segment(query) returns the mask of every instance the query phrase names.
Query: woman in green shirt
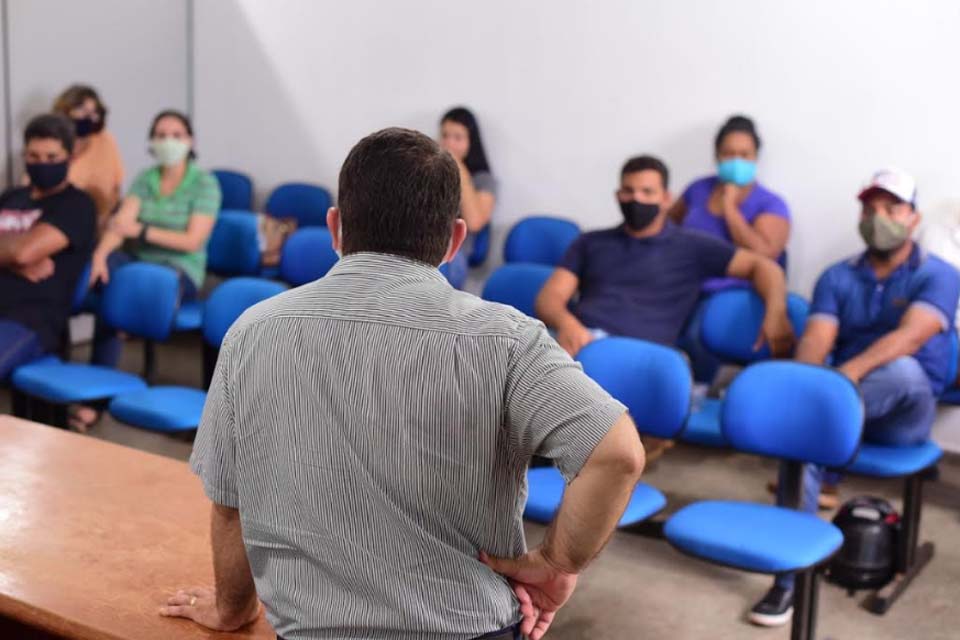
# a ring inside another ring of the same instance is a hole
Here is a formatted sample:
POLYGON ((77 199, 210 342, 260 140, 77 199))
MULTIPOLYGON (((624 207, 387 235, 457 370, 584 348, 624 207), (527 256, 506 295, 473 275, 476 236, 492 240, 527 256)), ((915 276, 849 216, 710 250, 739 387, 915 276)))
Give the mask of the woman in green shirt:
MULTIPOLYGON (((182 301, 194 298, 202 285, 206 267, 206 245, 220 207, 221 195, 218 182, 212 174, 198 167, 194 161, 192 126, 188 116, 168 109, 154 118, 149 134, 150 151, 159 163, 137 175, 117 213, 110 222, 92 257, 91 284, 107 283, 112 270, 127 262, 142 261, 164 264, 176 270, 180 276, 182 301)), ((115 366, 119 358, 122 346, 116 331, 97 321, 92 360, 95 364, 115 366)))

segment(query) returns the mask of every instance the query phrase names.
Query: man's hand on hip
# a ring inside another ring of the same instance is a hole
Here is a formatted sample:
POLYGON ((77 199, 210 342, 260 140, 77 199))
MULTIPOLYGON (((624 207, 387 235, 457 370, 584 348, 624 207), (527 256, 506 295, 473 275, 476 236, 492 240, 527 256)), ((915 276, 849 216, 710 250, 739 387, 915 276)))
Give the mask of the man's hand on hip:
POLYGON ((521 632, 532 640, 540 640, 548 630, 556 613, 567 601, 574 591, 577 581, 577 574, 567 572, 551 563, 541 549, 536 549, 516 558, 496 558, 481 552, 480 560, 494 571, 502 575, 508 579, 519 602, 522 617, 521 632))

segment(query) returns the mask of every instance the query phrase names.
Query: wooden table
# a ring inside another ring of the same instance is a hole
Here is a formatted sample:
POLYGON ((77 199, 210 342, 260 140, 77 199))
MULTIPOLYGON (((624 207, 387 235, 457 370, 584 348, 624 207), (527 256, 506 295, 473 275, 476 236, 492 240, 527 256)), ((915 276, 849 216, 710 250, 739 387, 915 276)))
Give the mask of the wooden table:
POLYGON ((210 505, 199 482, 184 463, 7 416, 0 416, 0 638, 73 638, 95 640, 162 640, 216 638, 275 638, 264 618, 242 632, 227 634, 210 632, 189 621, 159 617, 158 610, 168 596, 182 586, 213 584, 208 522, 210 505))

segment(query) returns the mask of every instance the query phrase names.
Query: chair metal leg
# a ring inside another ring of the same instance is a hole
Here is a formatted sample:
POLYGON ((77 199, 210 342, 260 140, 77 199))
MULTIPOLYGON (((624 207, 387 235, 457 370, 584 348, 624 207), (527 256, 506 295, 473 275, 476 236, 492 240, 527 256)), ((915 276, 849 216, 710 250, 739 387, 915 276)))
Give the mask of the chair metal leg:
POLYGON ((803 476, 804 466, 802 463, 790 461, 781 463, 786 465, 786 472, 783 474, 785 482, 783 489, 783 494, 785 498, 785 504, 781 506, 797 510, 801 509, 803 502, 803 476))
POLYGON ((215 368, 219 353, 219 349, 211 346, 204 340, 202 353, 203 375, 203 386, 204 390, 208 390, 212 381, 215 368))
POLYGON ((143 376, 147 383, 152 386, 154 383, 156 364, 156 352, 155 343, 151 340, 145 340, 143 345, 144 369, 143 376))
POLYGON ((797 574, 794 591, 794 610, 791 631, 791 640, 814 640, 815 636, 818 611, 819 587, 820 572, 818 568, 813 568, 797 574))
POLYGON ((919 535, 922 501, 922 488, 926 471, 908 477, 905 481, 904 489, 902 523, 900 532, 895 576, 887 585, 873 593, 863 602, 864 607, 875 614, 882 615, 887 611, 933 558, 935 548, 932 541, 919 545, 919 535))
POLYGON ((12 412, 15 417, 25 419, 29 419, 29 401, 27 396, 23 393, 15 388, 11 388, 11 396, 12 412))

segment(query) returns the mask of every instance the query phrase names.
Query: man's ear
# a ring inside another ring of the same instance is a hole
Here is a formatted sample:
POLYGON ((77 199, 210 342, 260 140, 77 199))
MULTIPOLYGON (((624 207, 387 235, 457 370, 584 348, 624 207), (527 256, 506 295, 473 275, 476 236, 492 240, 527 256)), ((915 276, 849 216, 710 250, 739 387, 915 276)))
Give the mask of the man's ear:
POLYGON ((921 224, 923 218, 923 214, 918 210, 914 210, 915 215, 910 225, 910 229, 911 233, 915 231, 921 224))
POLYGON ((455 222, 446 254, 443 259, 443 262, 448 263, 454 258, 460 249, 467 235, 467 226, 464 220, 458 217, 455 222))
POLYGON ((342 232, 340 218, 340 212, 337 207, 331 206, 328 210, 326 218, 327 223, 327 227, 331 234, 332 238, 332 243, 333 249, 337 252, 342 252, 342 232))

